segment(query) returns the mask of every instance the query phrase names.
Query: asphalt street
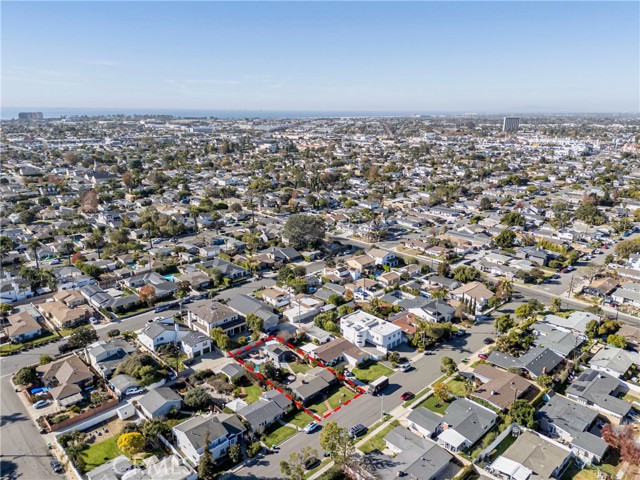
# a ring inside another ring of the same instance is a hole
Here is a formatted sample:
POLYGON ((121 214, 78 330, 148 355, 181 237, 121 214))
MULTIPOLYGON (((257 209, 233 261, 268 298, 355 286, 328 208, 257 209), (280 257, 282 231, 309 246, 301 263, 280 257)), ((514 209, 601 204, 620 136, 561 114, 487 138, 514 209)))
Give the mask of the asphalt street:
MULTIPOLYGON (((405 373, 396 371, 390 378, 390 383, 381 396, 363 395, 344 408, 323 421, 325 423, 332 420, 344 427, 349 428, 359 423, 369 427, 381 419, 383 411, 388 413, 403 403, 400 397, 406 390, 416 394, 443 375, 440 371, 440 358, 447 356, 458 362, 484 347, 483 340, 487 337, 493 337, 493 319, 468 329, 465 337, 454 337, 447 343, 437 348, 434 355, 425 356, 421 354, 413 363, 415 368, 405 373)), ((288 459, 291 453, 299 451, 308 444, 322 454, 319 442, 321 428, 310 434, 298 433, 279 446, 278 452, 266 455, 256 460, 250 465, 233 474, 233 478, 256 479, 281 479, 282 475, 279 469, 279 461, 288 459)))

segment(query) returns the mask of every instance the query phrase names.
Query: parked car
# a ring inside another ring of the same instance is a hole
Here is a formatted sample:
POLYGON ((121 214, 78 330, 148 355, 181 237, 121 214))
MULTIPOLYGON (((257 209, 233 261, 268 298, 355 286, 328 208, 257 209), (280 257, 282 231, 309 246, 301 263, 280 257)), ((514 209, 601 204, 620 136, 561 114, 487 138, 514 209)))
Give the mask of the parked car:
POLYGON ((136 395, 142 393, 146 390, 144 387, 130 387, 125 390, 125 395, 129 396, 134 395, 136 395))
POLYGON ((48 405, 49 404, 49 400, 43 399, 44 400, 40 400, 34 403, 33 406, 35 409, 39 409, 44 407, 48 405))
POLYGON ((306 470, 311 470, 316 467, 320 464, 320 460, 316 457, 312 457, 307 460, 304 464, 305 471, 306 470))
POLYGON ((482 359, 483 360, 487 360, 488 358, 489 357, 485 354, 481 353, 479 355, 478 353, 478 358, 482 359))
POLYGON ((403 401, 407 401, 413 398, 414 398, 415 394, 409 391, 404 393, 401 396, 401 400, 403 401))
POLYGON ((357 424, 349 429, 349 435, 352 437, 358 437, 366 433, 367 429, 363 424, 357 424))
POLYGON ((492 338, 488 337, 487 337, 485 338, 484 338, 483 342, 485 345, 489 345, 495 342, 494 341, 492 338))
POLYGON ((54 472, 59 474, 63 472, 64 472, 64 468, 62 464, 58 461, 56 460, 54 460, 50 462, 50 465, 52 469, 54 472))
POLYGON ((407 363, 400 364, 398 367, 400 371, 405 372, 409 371, 412 367, 412 364, 407 362, 407 363))
POLYGON ((49 262, 50 265, 58 265, 62 262, 58 259, 54 259, 49 262))
POLYGON ((314 421, 313 421, 307 425, 304 429, 304 432, 308 434, 311 433, 316 430, 319 426, 318 422, 314 421))
POLYGON ((67 343, 63 343, 58 346, 59 353, 64 354, 62 353, 66 353, 72 350, 72 347, 67 343))

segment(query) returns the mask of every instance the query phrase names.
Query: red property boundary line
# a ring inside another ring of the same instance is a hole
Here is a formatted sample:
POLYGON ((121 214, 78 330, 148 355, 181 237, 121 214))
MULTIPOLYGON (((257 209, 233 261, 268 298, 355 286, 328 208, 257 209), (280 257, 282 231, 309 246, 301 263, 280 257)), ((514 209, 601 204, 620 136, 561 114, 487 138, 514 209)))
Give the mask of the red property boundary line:
POLYGON ((363 388, 357 385, 350 379, 339 374, 333 369, 325 365, 321 360, 315 359, 290 343, 285 342, 281 337, 271 335, 254 343, 233 351, 227 351, 227 354, 247 370, 253 373, 259 378, 280 393, 282 393, 302 411, 313 418, 315 421, 320 422, 347 406, 366 392, 363 388), (280 344, 285 346, 301 357, 315 363, 329 371, 340 380, 348 384, 357 391, 353 398, 346 401, 334 409, 327 412, 321 416, 314 413, 283 390, 261 374, 257 372, 241 358, 236 356, 245 353, 274 339, 280 344))

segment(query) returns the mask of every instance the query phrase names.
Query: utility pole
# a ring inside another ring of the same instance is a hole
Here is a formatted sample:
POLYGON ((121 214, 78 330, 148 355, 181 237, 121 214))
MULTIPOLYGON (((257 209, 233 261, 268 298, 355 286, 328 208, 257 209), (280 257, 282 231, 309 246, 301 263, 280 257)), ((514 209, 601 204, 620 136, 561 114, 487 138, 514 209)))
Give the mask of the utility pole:
POLYGON ((574 275, 571 276, 569 289, 568 292, 568 298, 571 298, 573 283, 574 275))

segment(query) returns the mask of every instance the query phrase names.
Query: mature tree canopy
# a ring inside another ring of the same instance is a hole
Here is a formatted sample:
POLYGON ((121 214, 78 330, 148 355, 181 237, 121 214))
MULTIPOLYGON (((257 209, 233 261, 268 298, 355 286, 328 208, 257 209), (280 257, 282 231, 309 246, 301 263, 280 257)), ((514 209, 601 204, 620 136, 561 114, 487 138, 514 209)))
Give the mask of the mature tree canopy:
POLYGON ((354 441, 345 428, 341 427, 334 421, 330 421, 324 426, 320 435, 320 445, 324 450, 329 452, 335 463, 339 465, 345 465, 355 452, 354 441))
POLYGON ((284 227, 283 235, 289 242, 291 246, 297 249, 317 248, 322 242, 326 231, 326 225, 323 219, 319 216, 300 214, 295 214, 290 217, 284 227))
POLYGON ((139 453, 143 451, 145 446, 145 441, 144 437, 141 433, 137 432, 131 432, 129 433, 124 433, 120 435, 117 441, 117 445, 120 450, 126 454, 131 456, 139 453))
POLYGON ((98 340, 98 336, 95 330, 89 326, 84 327, 74 331, 69 338, 68 343, 70 347, 74 349, 79 348, 83 348, 92 343, 98 340))
POLYGON ((525 219, 524 216, 517 212, 512 211, 504 215, 501 219, 501 223, 508 226, 519 226, 524 227, 525 223, 525 219))
POLYGON ((38 376, 36 370, 34 366, 22 367, 14 376, 13 380, 15 384, 22 386, 27 386, 33 384, 38 380, 38 376))

